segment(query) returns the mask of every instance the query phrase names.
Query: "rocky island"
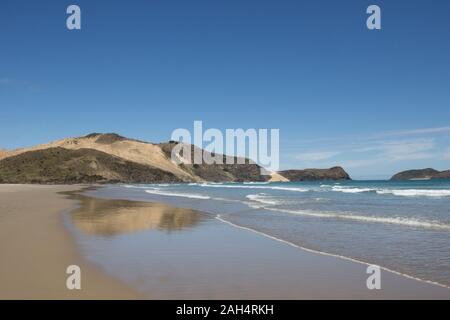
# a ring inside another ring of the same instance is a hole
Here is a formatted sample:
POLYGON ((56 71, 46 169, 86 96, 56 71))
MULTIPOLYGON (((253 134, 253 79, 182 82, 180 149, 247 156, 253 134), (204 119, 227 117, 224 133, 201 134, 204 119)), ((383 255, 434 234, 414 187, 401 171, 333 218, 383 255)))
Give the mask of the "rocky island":
POLYGON ((450 179, 450 170, 443 171, 439 171, 431 168, 427 168, 425 169, 421 169, 409 170, 398 173, 391 177, 391 180, 401 181, 402 180, 418 180, 441 179, 450 179))

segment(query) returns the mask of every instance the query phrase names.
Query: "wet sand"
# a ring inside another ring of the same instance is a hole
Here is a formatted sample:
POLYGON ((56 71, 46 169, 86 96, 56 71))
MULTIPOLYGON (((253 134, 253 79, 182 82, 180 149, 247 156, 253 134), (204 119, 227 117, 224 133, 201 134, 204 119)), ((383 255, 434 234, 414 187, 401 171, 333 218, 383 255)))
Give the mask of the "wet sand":
POLYGON ((367 265, 306 251, 260 234, 221 222, 212 215, 189 209, 181 209, 159 203, 99 198, 75 195, 81 206, 67 217, 67 225, 74 235, 81 250, 89 261, 102 267, 106 272, 119 278, 139 290, 144 296, 154 299, 450 299, 450 289, 404 277, 387 271, 381 271, 381 290, 367 290, 367 265))
POLYGON ((450 299, 449 289, 407 278, 385 271, 381 272, 381 290, 368 290, 366 286, 366 265, 306 251, 253 232, 224 223, 207 214, 188 209, 176 208, 162 204, 135 201, 99 199, 70 192, 81 188, 70 186, 20 186, 0 185, 0 298, 53 299, 97 299, 120 298, 179 299, 450 299), (82 291, 66 290, 66 266, 78 264, 82 270, 82 291), (76 204, 76 209, 62 213, 76 204))
POLYGON ((80 189, 80 186, 45 186, 23 185, 0 185, 0 299, 118 299, 139 298, 138 293, 118 280, 106 275, 98 268, 90 264, 79 254, 72 237, 68 231, 63 225, 62 212, 72 207, 77 203, 73 200, 69 200, 58 192, 80 189), (68 290, 66 286, 66 268, 70 265, 78 265, 81 269, 81 290, 68 290))

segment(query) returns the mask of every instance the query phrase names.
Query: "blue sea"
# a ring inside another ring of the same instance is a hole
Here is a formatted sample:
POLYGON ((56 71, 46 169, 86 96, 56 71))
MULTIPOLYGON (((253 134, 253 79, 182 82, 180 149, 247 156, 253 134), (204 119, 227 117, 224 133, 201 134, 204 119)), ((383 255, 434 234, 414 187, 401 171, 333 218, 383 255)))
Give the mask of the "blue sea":
POLYGON ((276 183, 201 183, 179 184, 113 185, 96 190, 96 196, 121 199, 164 202, 179 207, 196 209, 208 213, 222 222, 254 230, 275 238, 312 250, 377 265, 396 272, 424 280, 450 286, 450 180, 400 181, 364 181, 276 183))

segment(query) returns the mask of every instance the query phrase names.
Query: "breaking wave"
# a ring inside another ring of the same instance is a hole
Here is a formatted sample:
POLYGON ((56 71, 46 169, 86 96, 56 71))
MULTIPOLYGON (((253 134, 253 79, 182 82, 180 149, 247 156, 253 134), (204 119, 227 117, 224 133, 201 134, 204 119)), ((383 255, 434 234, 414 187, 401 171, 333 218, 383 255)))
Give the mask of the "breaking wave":
POLYGON ((391 194, 396 196, 413 197, 450 197, 450 190, 426 189, 389 189, 367 188, 348 187, 338 186, 334 186, 331 188, 333 192, 334 191, 346 193, 360 193, 373 192, 379 194, 391 194))
POLYGON ((266 194, 262 193, 258 194, 251 194, 246 196, 247 199, 260 203, 270 205, 274 205, 274 206, 282 204, 282 202, 278 200, 274 199, 274 197, 272 197, 266 194))
POLYGON ((292 187, 272 186, 250 185, 223 185, 209 184, 202 183, 204 184, 199 184, 200 187, 219 188, 250 189, 258 189, 275 190, 279 190, 297 192, 307 192, 311 190, 306 188, 292 187))
POLYGON ((396 190, 377 190, 376 192, 379 194, 392 194, 398 196, 414 197, 418 196, 437 197, 449 197, 450 195, 450 190, 437 190, 417 189, 400 189, 396 190))
POLYGON ((202 199, 206 200, 211 198, 208 196, 197 194, 182 193, 178 193, 162 191, 158 189, 149 189, 144 191, 146 192, 146 193, 165 196, 181 197, 195 199, 202 199))
POLYGON ((367 222, 399 225, 412 227, 423 228, 439 229, 444 230, 450 230, 450 224, 442 223, 435 221, 420 220, 418 219, 402 217, 385 217, 365 216, 349 214, 341 214, 329 212, 316 212, 312 211, 290 210, 284 209, 264 208, 268 210, 288 213, 298 215, 314 217, 340 219, 367 222))
POLYGON ((346 193, 355 193, 370 192, 374 192, 378 190, 376 189, 368 188, 346 187, 338 186, 334 186, 331 188, 334 192, 335 191, 346 193))

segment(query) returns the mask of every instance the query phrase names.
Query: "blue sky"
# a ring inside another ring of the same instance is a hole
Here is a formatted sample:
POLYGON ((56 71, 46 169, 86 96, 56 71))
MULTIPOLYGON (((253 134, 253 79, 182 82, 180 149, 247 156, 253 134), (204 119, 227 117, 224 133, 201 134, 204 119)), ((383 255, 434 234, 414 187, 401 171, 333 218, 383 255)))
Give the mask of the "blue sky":
POLYGON ((206 128, 280 128, 282 168, 324 167, 342 164, 354 178, 385 178, 399 170, 426 167, 450 170, 450 1, 350 1, 221 0, 83 1, 42 1, 2 0, 0 4, 0 148, 10 149, 93 132, 117 132, 126 136, 157 142, 168 140, 175 128, 192 128, 194 120, 202 120, 206 128), (382 31, 369 31, 366 27, 366 7, 371 4, 380 5, 382 12, 382 31), (82 12, 82 31, 66 30, 66 7, 71 4, 80 5, 82 12))

